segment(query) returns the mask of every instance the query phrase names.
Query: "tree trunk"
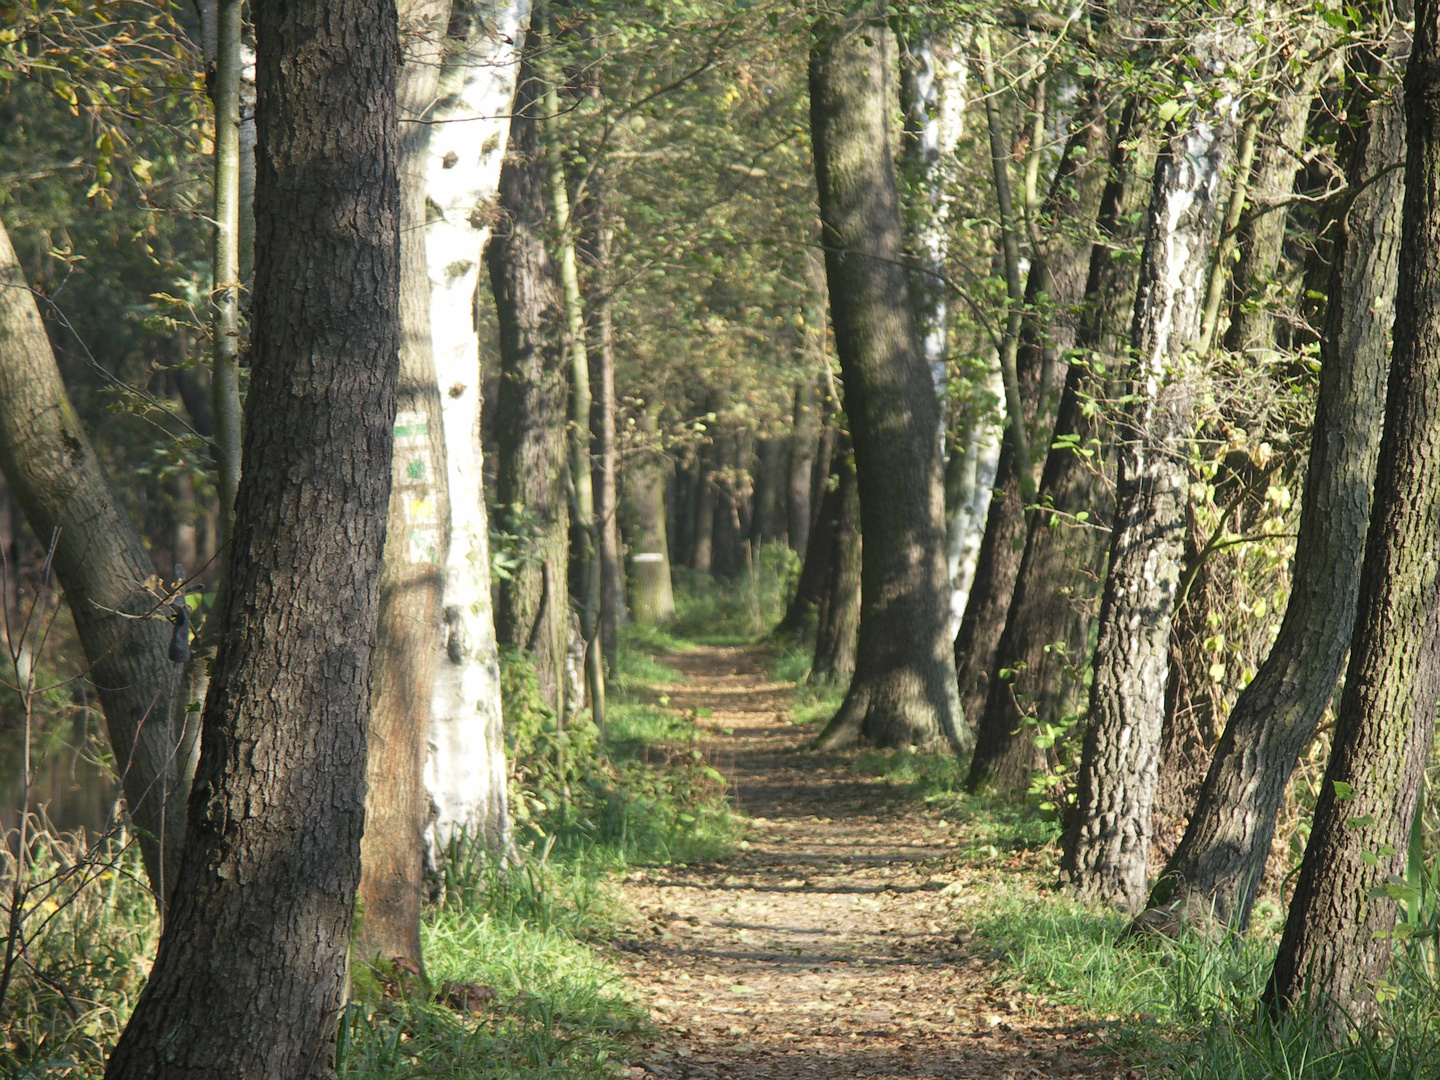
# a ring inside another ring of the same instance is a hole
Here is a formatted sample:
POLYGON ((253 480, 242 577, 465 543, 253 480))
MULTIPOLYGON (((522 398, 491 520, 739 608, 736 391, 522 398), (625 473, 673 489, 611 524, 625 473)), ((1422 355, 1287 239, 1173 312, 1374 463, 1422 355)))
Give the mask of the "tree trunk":
POLYGON ((127 516, 68 400, 39 312, 5 230, 0 225, 0 466, 35 536, 43 547, 54 541, 53 569, 66 597, 105 716, 111 751, 120 770, 129 813, 137 830, 150 886, 160 905, 173 892, 185 837, 185 808, 198 726, 196 714, 186 711, 182 668, 167 658, 172 634, 162 593, 153 592, 154 569, 139 530, 127 516))
POLYGON ((764 544, 786 539, 783 530, 779 504, 783 481, 786 475, 784 456, 785 444, 780 438, 769 437, 758 440, 753 520, 750 535, 753 549, 757 550, 764 544))
POLYGON ((380 604, 373 661, 366 780, 366 808, 354 954, 357 960, 402 959, 423 969, 420 924, 424 887, 425 832, 431 809, 425 778, 432 696, 441 636, 443 569, 448 557, 448 507, 440 394, 431 346, 429 282, 425 251, 426 173, 430 125, 417 123, 434 101, 439 78, 444 30, 449 20, 450 0, 407 0, 398 11, 404 52, 396 92, 400 123, 397 167, 401 192, 400 267, 400 353, 387 533, 380 574, 380 604))
MULTIPOLYGON (((1074 815, 1066 831, 1062 874, 1080 896, 1134 911, 1144 903, 1171 625, 1183 553, 1188 472, 1188 443, 1201 371, 1189 353, 1200 332, 1211 239, 1220 194, 1233 149, 1228 98, 1210 110, 1197 100, 1182 128, 1172 124, 1157 161, 1136 301, 1131 364, 1125 392, 1132 397, 1117 428, 1118 458, 1116 509, 1074 815)), ((1195 42, 1197 51, 1225 66, 1234 61, 1239 43, 1221 36, 1195 42)))
POLYGON ((826 483, 819 485, 810 480, 811 497, 815 499, 814 512, 808 525, 807 543, 795 594, 791 599, 784 617, 772 633, 778 638, 798 638, 806 632, 809 618, 826 595, 834 553, 835 539, 834 531, 838 517, 837 490, 830 487, 828 481, 832 471, 838 471, 840 464, 839 456, 828 450, 826 443, 834 444, 833 425, 829 425, 819 448, 828 454, 825 470, 826 483))
POLYGON ((499 643, 529 652, 534 662, 541 694, 562 718, 566 713, 565 675, 571 626, 567 587, 569 518, 566 488, 568 387, 565 313, 548 247, 547 172, 538 129, 540 87, 529 55, 537 47, 527 38, 499 190, 499 211, 506 225, 496 230, 485 250, 498 315, 501 370, 496 420, 499 449, 497 494, 513 532, 525 538, 518 562, 497 592, 496 629, 499 643))
POLYGON ((816 455, 820 424, 820 416, 813 380, 803 380, 797 384, 795 390, 786 500, 788 544, 793 550, 804 556, 808 540, 812 510, 810 499, 810 477, 816 455))
MULTIPOLYGON (((601 581, 600 636, 603 654, 612 679, 618 672, 619 627, 627 621, 625 574, 621 553, 618 514, 618 453, 616 436, 615 353, 611 300, 608 283, 602 281, 593 312, 598 347, 592 351, 592 383, 596 390, 591 423, 595 452, 594 480, 601 581)), ((599 273, 602 277, 608 272, 612 235, 603 217, 603 204, 597 196, 599 243, 599 273)), ((668 545, 662 536, 659 551, 666 556, 666 584, 669 588, 668 545)), ((662 527, 664 522, 662 489, 662 527)))
POLYGON ((883 746, 932 745, 947 737, 954 745, 964 741, 948 632, 948 581, 945 562, 943 486, 937 428, 940 416, 933 381, 919 346, 903 260, 903 233, 888 126, 890 98, 886 88, 891 33, 861 17, 817 22, 810 60, 811 124, 832 320, 844 378, 845 408, 850 424, 866 548, 862 572, 862 608, 854 676, 844 703, 818 741, 829 748, 853 743, 862 737, 883 746))
MULTIPOLYGON (((1389 332, 1396 285, 1403 176, 1392 167, 1404 158, 1404 123, 1398 90, 1367 102, 1382 63, 1378 56, 1361 54, 1354 70, 1359 88, 1347 111, 1351 117, 1363 117, 1343 149, 1353 199, 1337 237, 1326 329, 1321 342, 1321 374, 1288 607, 1278 636, 1266 660, 1233 707, 1181 841, 1151 895, 1147 924, 1211 919, 1239 928, 1246 927, 1270 849, 1276 817, 1293 765, 1314 734, 1342 670, 1354 624, 1381 424, 1389 332)), ((1389 63, 1401 62, 1407 43, 1403 31, 1395 31, 1389 63)))
POLYGON ((967 791, 1025 791, 1038 755, 1028 717, 1037 725, 1058 723, 1081 685, 1078 668, 1084 662, 1089 626, 1087 603, 1095 594, 1093 575, 1104 549, 1103 523, 1111 519, 1101 478, 1100 445, 1103 433, 1100 418, 1084 404, 1103 389, 1095 360, 1113 368, 1124 349, 1114 328, 1121 307, 1133 297, 1135 273, 1129 261, 1113 257, 1131 238, 1126 225, 1149 190, 1135 181, 1141 166, 1129 144, 1135 133, 1136 105, 1126 106, 1110 144, 1109 174, 1097 219, 1098 241, 1091 247, 1081 328, 1076 342, 1083 360, 1070 364, 1039 489, 1039 502, 1050 509, 1032 516, 1002 636, 996 650, 994 668, 1012 673, 990 683, 976 733, 976 744, 966 782, 967 791))
POLYGON ((695 494, 694 531, 691 556, 691 568, 698 572, 708 574, 712 573, 715 524, 718 495, 712 476, 712 464, 717 448, 713 443, 697 455, 694 477, 696 487, 695 494))
MULTIPOLYGON (((1053 246, 1034 253, 1024 293, 1025 322, 1014 363, 1024 425, 1043 424, 1042 389, 1049 354, 1058 355, 1074 341, 1074 332, 1065 319, 1053 317, 1082 299, 1089 250, 1072 242, 1070 231, 1076 224, 1094 220, 1105 179, 1105 115, 1096 92, 1085 95, 1041 213, 1053 246), (1048 311, 1037 310, 1043 301, 1048 311)), ((1017 470, 1015 440, 1008 434, 1001 444, 986 525, 967 602, 954 645, 961 704, 973 724, 982 715, 1027 536, 1023 471, 1034 468, 1028 460, 1017 470)), ((1021 423, 1019 413, 1010 412, 1009 425, 1021 423)))
POLYGON ((1408 148, 1392 354, 1374 494, 1349 661, 1329 763, 1271 979, 1262 1000, 1275 1012, 1299 1005, 1323 1016, 1337 1043, 1369 1022, 1394 944, 1386 936, 1395 924, 1397 899, 1387 884, 1404 872, 1407 846, 1433 740, 1440 671, 1440 346, 1440 94, 1440 5, 1423 0, 1415 7, 1414 42, 1405 78, 1408 148))
POLYGON ((837 517, 832 527, 833 547, 826 593, 818 625, 814 655, 809 680, 813 683, 843 683, 854 674, 856 641, 860 615, 862 551, 859 502, 854 467, 848 458, 841 461, 839 482, 835 500, 837 517))
POLYGON ((390 472, 397 369, 400 199, 396 170, 395 78, 399 55, 394 7, 354 0, 294 7, 258 6, 257 249, 249 409, 267 422, 247 424, 221 638, 209 691, 180 880, 150 977, 106 1070, 109 1080, 171 1076, 311 1077, 327 1074, 333 1061, 336 1018, 342 1008, 364 814, 366 723, 390 472))
POLYGON ((426 228, 432 348, 443 418, 450 543, 444 570, 444 632, 437 646, 437 663, 431 707, 431 751, 425 773, 436 816, 428 834, 432 859, 455 843, 478 842, 491 852, 508 852, 511 836, 496 637, 490 583, 489 525, 483 487, 479 345, 473 315, 481 252, 489 233, 488 220, 474 211, 496 197, 519 64, 518 45, 529 16, 529 0, 509 0, 496 4, 457 0, 451 11, 447 60, 433 111, 427 171, 427 204, 432 208, 426 228))
MULTIPOLYGON (((632 604, 635 622, 653 625, 668 622, 675 614, 666 531, 665 493, 669 460, 657 446, 641 452, 640 460, 634 460, 627 471, 630 532, 632 604)), ((642 432, 658 442, 656 434, 658 426, 654 411, 647 409, 641 416, 639 426, 642 432)))

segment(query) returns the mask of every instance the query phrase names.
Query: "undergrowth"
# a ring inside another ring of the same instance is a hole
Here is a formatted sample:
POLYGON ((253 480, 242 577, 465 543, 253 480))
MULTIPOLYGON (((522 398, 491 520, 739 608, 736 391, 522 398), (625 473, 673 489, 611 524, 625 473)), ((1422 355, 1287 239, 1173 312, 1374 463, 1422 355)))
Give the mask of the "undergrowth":
POLYGON ((673 589, 676 613, 668 628, 671 633, 698 644, 729 645, 749 643, 770 630, 782 617, 799 576, 801 558, 786 545, 770 542, 759 549, 750 567, 732 578, 719 578, 682 567, 672 567, 673 589))
MULTIPOLYGON (((647 1026, 647 1012, 597 946, 624 932, 632 920, 615 882, 630 866, 708 860, 722 856, 738 838, 742 826, 728 809, 724 780, 697 749, 692 716, 673 708, 650 684, 680 681, 659 656, 689 647, 667 633, 636 628, 628 631, 605 741, 585 713, 562 726, 540 697, 531 665, 514 655, 502 659, 503 691, 517 849, 508 860, 458 844, 440 870, 422 930, 426 976, 393 963, 354 966, 352 997, 340 1018, 336 1072, 341 1079, 591 1080, 616 1075, 628 1037, 647 1026)), ((34 868, 81 866, 26 902, 26 951, 0 1008, 0 1077, 20 1079, 98 1077, 143 985, 158 938, 158 924, 135 849, 114 838, 87 847, 84 836, 39 829, 31 844, 34 868)), ((8 899, 14 868, 0 879, 8 899)))

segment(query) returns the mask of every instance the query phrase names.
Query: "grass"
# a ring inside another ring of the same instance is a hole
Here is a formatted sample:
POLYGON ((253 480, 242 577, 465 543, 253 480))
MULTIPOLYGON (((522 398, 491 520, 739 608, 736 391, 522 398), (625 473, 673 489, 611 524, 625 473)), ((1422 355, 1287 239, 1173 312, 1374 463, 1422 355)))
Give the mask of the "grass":
POLYGON ((785 545, 772 543, 761 547, 749 569, 730 579, 717 578, 682 567, 672 567, 673 585, 676 613, 668 628, 671 633, 694 643, 710 645, 749 644, 770 630, 782 617, 799 575, 801 558, 785 545))

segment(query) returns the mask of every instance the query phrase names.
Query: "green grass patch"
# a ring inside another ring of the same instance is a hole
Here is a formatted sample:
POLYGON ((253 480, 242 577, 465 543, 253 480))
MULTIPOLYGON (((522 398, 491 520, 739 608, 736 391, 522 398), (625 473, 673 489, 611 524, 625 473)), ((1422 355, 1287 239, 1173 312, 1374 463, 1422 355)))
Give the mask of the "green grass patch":
POLYGON ((676 613, 668 628, 671 633, 692 642, 710 645, 732 645, 752 642, 767 633, 782 618, 800 572, 800 557, 785 545, 772 543, 761 548, 750 568, 732 578, 718 578, 683 567, 672 567, 672 576, 676 613))

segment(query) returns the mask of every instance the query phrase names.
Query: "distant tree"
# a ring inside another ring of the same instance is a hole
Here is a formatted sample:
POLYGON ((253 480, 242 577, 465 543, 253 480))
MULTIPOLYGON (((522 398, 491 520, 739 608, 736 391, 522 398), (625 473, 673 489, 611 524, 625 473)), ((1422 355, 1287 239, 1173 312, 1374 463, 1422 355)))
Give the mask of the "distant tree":
POLYGON ((220 642, 208 694, 181 875, 152 971, 106 1070, 110 1080, 171 1075, 309 1077, 329 1072, 344 993, 363 826, 366 731, 391 462, 399 340, 400 217, 395 92, 399 52, 395 8, 384 0, 312 0, 294 5, 257 5, 257 228, 249 414, 246 430, 220 642))

